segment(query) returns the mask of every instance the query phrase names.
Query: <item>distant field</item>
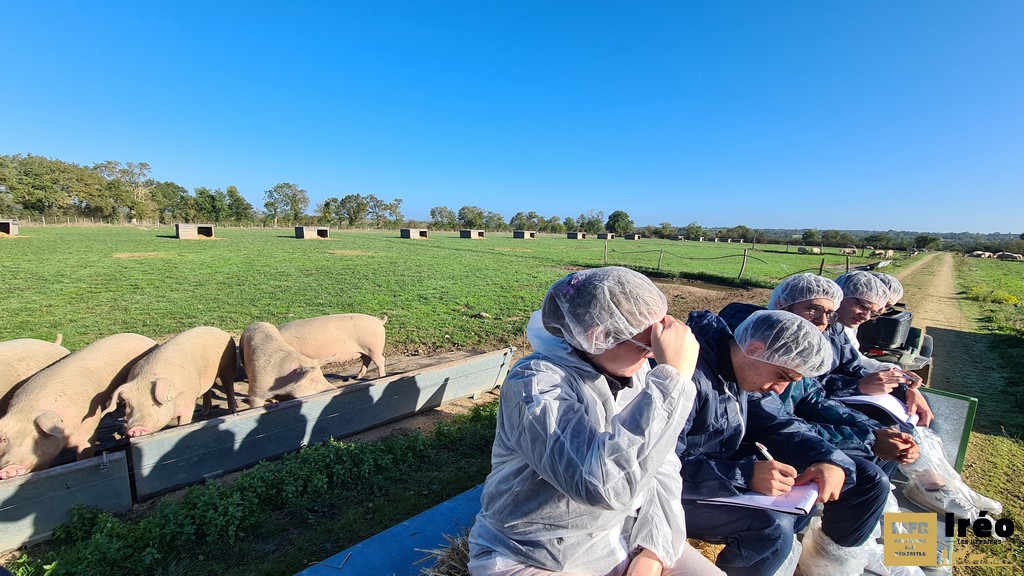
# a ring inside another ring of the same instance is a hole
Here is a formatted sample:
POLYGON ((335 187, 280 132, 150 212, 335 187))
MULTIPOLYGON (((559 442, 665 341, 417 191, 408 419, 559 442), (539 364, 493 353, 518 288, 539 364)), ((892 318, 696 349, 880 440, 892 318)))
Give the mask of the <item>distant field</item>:
MULTIPOLYGON (((173 227, 150 229, 119 227, 22 227, 20 237, 0 239, 4 289, 0 293, 0 339, 27 337, 51 339, 60 331, 68 348, 76 350, 103 336, 119 332, 136 332, 159 339, 198 325, 214 325, 236 334, 255 321, 278 323, 297 318, 344 312, 358 312, 389 317, 388 332, 391 350, 432 352, 453 348, 490 347, 519 341, 527 315, 537 307, 547 287, 570 269, 604 264, 604 240, 569 241, 562 236, 542 235, 536 240, 512 239, 510 234, 491 235, 485 240, 459 239, 457 233, 432 233, 428 240, 399 239, 398 232, 334 231, 330 240, 294 240, 292 230, 217 228, 215 240, 176 240, 173 227)), ((632 241, 617 239, 608 243, 608 264, 657 270, 660 257, 663 274, 731 281, 739 275, 744 245, 650 240, 632 241)), ((823 256, 826 260, 826 273, 833 277, 845 269, 846 257, 829 248, 824 256, 798 255, 794 247, 760 245, 750 254, 742 280, 749 284, 771 286, 784 276, 803 270, 817 270, 823 256)), ((854 257, 851 266, 869 261, 854 257)))

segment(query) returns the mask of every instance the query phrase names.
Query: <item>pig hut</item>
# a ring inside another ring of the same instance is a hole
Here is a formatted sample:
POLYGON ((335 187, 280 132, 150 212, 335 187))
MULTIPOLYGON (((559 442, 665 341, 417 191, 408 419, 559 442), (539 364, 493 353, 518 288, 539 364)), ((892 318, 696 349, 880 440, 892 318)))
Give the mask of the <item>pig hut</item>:
POLYGON ((428 230, 424 229, 402 228, 400 231, 400 238, 419 239, 427 239, 428 235, 428 230))
POLYGON ((513 230, 513 239, 536 239, 537 231, 527 230, 513 230))
POLYGON ((586 232, 567 232, 566 238, 572 240, 582 240, 586 239, 586 232))
POLYGON ((603 233, 598 233, 596 237, 600 240, 610 240, 615 238, 615 233, 605 232, 603 233))
POLYGON ((460 232, 460 238, 473 239, 485 239, 485 231, 476 229, 461 229, 460 232))
POLYGON ((17 236, 19 232, 19 220, 9 220, 5 219, 0 221, 0 235, 17 236))
POLYGON ((189 239, 214 238, 214 225, 210 224, 195 224, 179 223, 175 225, 176 231, 176 237, 179 239, 189 239))
POLYGON ((637 233, 632 233, 628 234, 625 234, 624 237, 625 240, 638 240, 642 238, 642 235, 637 233))
POLYGON ((300 239, 330 239, 329 228, 327 227, 295 226, 295 238, 300 239))

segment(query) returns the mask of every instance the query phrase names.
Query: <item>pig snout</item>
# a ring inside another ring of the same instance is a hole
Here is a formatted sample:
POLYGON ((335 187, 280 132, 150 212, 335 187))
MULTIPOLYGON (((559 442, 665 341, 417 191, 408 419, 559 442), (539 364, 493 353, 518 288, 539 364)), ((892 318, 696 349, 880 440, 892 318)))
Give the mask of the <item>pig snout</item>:
POLYGON ((16 464, 11 464, 0 468, 0 480, 7 479, 26 474, 27 472, 27 466, 16 464))
POLYGON ((129 437, 138 437, 146 435, 151 433, 150 429, 140 426, 133 426, 128 429, 127 433, 129 437))

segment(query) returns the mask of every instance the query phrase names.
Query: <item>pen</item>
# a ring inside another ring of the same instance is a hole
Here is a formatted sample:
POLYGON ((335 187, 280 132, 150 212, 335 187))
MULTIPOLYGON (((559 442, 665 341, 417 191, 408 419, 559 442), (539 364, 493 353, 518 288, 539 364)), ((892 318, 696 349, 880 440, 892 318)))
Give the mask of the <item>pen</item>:
POLYGON ((759 442, 755 442, 754 444, 757 449, 765 460, 770 461, 775 460, 770 454, 765 446, 759 442))

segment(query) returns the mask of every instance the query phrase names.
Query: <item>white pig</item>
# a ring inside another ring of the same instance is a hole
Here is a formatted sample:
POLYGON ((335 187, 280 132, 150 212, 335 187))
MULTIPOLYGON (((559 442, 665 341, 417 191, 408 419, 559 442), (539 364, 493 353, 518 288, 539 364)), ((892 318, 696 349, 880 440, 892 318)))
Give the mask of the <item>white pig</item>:
POLYGON ((123 333, 102 338, 80 350, 67 356, 33 376, 14 394, 7 413, 0 421, 0 480, 48 467, 64 447, 76 448, 79 459, 91 456, 99 422, 114 390, 125 381, 133 365, 157 345, 154 340, 137 334, 123 333))
POLYGON ((358 358, 362 358, 362 365, 356 377, 363 378, 371 362, 377 365, 378 377, 385 377, 385 359, 383 353, 386 334, 384 326, 388 320, 364 314, 336 314, 292 321, 281 325, 278 328, 284 340, 298 352, 312 358, 320 358, 333 357, 335 362, 345 362, 358 358))
POLYGON ((0 416, 4 413, 9 397, 17 387, 37 372, 69 354, 68 350, 60 345, 63 336, 58 334, 56 342, 50 342, 28 338, 23 338, 0 342, 0 400, 0 416))
POLYGON ((335 389, 324 377, 320 365, 333 360, 330 358, 313 359, 297 352, 283 339, 277 328, 272 323, 258 322, 248 327, 241 336, 240 340, 243 362, 249 385, 248 402, 253 407, 263 406, 266 400, 275 397, 295 398, 315 393, 335 389))
POLYGON ((235 341, 231 335, 219 328, 202 326, 187 330, 171 338, 151 352, 133 367, 126 383, 115 390, 108 410, 113 410, 119 400, 124 400, 127 436, 138 437, 158 431, 176 419, 177 426, 192 422, 196 397, 203 396, 203 416, 209 412, 212 402, 212 387, 218 378, 225 391, 230 413, 237 412, 233 385, 237 362, 235 341))

